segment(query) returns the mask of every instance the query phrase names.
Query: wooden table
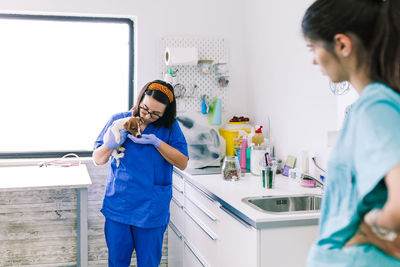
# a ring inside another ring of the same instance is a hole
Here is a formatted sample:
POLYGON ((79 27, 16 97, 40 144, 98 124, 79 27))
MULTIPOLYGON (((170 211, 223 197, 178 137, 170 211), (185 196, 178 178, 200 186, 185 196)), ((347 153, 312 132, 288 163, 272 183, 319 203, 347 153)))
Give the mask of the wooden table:
POLYGON ((0 167, 0 191, 17 191, 32 190, 77 188, 77 191, 77 245, 78 249, 77 254, 77 265, 84 267, 88 266, 88 188, 92 183, 85 164, 80 166, 68 167, 51 166, 47 167, 30 166, 0 167))

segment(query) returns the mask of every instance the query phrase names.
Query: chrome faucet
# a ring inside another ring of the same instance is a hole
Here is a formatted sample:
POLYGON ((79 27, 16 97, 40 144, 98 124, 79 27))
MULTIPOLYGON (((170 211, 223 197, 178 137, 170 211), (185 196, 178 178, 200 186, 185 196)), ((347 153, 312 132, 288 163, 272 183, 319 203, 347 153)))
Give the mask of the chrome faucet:
POLYGON ((317 187, 320 187, 322 190, 324 186, 324 181, 319 178, 314 177, 308 174, 303 174, 305 173, 301 174, 301 179, 305 179, 312 180, 316 181, 317 187))
MULTIPOLYGON (((318 186, 323 189, 324 183, 325 182, 321 179, 316 177, 309 176, 311 179, 316 181, 317 185, 318 186)), ((326 174, 326 170, 320 167, 316 160, 316 157, 312 157, 312 160, 314 164, 316 167, 317 168, 324 174, 325 177, 326 174)))

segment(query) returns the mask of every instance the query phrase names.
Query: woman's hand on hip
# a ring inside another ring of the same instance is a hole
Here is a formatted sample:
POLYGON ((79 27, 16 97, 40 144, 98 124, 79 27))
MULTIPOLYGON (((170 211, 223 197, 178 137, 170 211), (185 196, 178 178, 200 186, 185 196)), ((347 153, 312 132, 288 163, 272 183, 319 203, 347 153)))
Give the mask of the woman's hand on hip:
POLYGON ((347 247, 362 244, 370 243, 369 238, 369 234, 372 233, 371 229, 369 229, 369 226, 363 222, 362 222, 358 230, 352 238, 348 241, 346 243, 344 247, 347 247))
POLYGON ((365 244, 369 243, 377 247, 385 253, 400 260, 400 235, 395 240, 391 241, 385 240, 380 238, 373 232, 371 228, 367 223, 363 221, 355 235, 348 241, 346 243, 344 247, 347 247, 361 244, 365 244))

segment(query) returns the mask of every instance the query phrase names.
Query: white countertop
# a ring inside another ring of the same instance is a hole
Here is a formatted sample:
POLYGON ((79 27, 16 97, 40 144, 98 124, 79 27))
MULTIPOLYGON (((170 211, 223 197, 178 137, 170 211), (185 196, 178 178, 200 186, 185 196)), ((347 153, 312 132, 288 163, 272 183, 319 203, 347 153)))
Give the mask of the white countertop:
POLYGON ((255 227, 259 228, 266 223, 287 221, 312 220, 316 223, 319 216, 320 212, 298 213, 289 214, 273 213, 268 213, 255 209, 242 201, 243 198, 265 196, 282 196, 308 194, 322 194, 321 188, 310 188, 304 187, 294 181, 290 181, 288 177, 280 175, 276 175, 275 187, 271 189, 262 188, 262 181, 260 176, 255 176, 247 172, 244 177, 237 181, 226 181, 222 179, 221 174, 207 175, 200 175, 194 176, 183 172, 189 179, 193 183, 201 189, 205 191, 222 204, 227 206, 237 215, 255 227))
POLYGON ((45 167, 29 166, 0 167, 0 191, 32 190, 67 188, 88 188, 91 184, 91 180, 85 165, 80 165, 78 166, 69 167, 51 166, 45 167))

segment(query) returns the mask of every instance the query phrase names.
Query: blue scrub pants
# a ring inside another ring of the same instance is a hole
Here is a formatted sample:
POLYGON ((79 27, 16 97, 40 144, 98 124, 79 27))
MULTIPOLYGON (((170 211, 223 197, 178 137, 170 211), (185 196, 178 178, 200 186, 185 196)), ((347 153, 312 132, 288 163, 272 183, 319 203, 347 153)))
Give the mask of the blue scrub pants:
POLYGON ((106 218, 104 230, 105 230, 105 236, 108 249, 108 261, 109 267, 129 267, 130 265, 132 254, 134 249, 136 250, 137 264, 138 267, 158 267, 161 262, 163 238, 167 225, 155 228, 141 228, 130 225, 123 224, 106 218))

